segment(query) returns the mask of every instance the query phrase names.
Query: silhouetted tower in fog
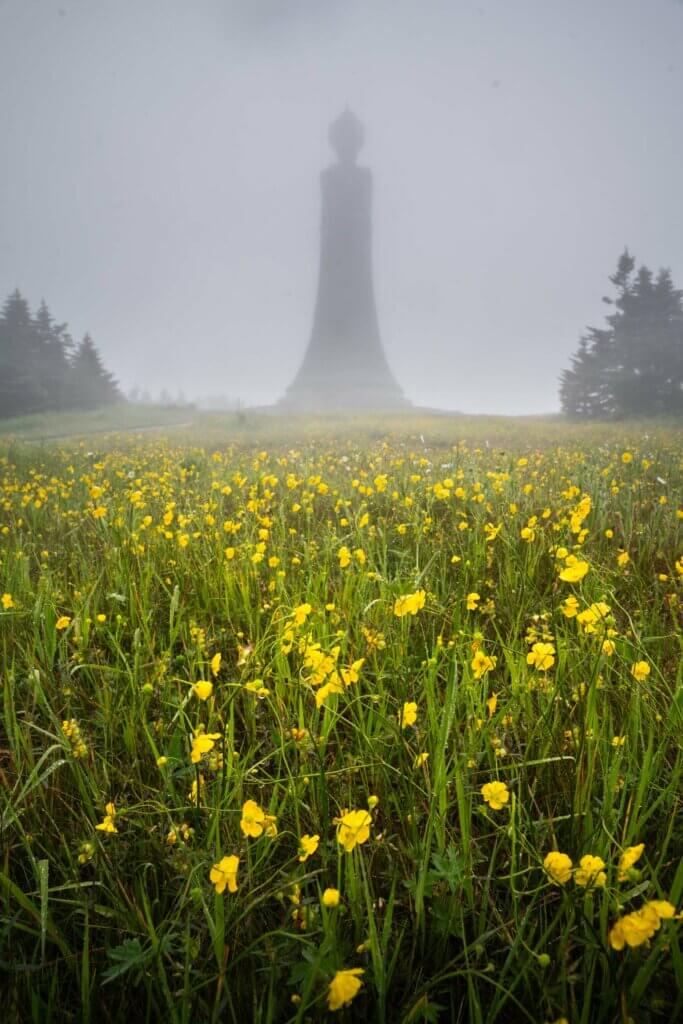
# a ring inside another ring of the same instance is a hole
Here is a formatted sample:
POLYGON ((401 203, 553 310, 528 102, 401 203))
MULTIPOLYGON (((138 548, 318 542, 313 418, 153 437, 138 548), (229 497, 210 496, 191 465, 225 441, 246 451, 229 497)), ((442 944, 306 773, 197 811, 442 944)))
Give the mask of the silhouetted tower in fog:
POLYGON ((371 239, 371 202, 372 182, 370 169, 355 165, 363 140, 363 128, 358 119, 347 110, 330 125, 330 140, 338 161, 321 173, 322 208, 319 280, 312 333, 302 365, 281 402, 283 406, 305 410, 356 408, 390 409, 409 406, 388 365, 380 338, 372 279, 371 239))

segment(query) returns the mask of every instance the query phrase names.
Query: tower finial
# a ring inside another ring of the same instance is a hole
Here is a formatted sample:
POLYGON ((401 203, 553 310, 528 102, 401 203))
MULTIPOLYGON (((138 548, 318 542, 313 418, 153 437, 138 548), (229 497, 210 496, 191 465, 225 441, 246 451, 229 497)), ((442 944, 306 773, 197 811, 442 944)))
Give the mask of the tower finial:
POLYGON ((364 130, 360 121, 349 108, 348 104, 340 116, 333 121, 330 127, 329 136, 332 147, 340 163, 355 163, 356 159, 364 141, 364 130))

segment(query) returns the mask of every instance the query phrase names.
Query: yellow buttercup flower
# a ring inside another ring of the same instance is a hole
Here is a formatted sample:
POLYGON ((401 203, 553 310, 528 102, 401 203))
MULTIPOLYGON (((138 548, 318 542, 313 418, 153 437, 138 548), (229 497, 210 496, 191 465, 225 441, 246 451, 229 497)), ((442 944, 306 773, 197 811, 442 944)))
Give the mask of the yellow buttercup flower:
POLYGON ((591 855, 585 855, 580 859, 579 864, 575 871, 574 878, 577 885, 587 888, 599 887, 603 887, 606 881, 605 862, 599 857, 591 855))
POLYGON ((333 908, 339 905, 340 899, 340 893, 338 889, 334 888, 326 888, 322 895, 322 902, 325 907, 329 908, 333 908))
POLYGON ((618 867, 618 881, 621 882, 628 880, 628 873, 635 863, 640 859, 645 847, 643 842, 638 845, 626 848, 620 856, 618 867))
POLYGON ((15 603, 14 602, 11 593, 6 592, 1 595, 0 601, 2 605, 3 610, 7 611, 15 607, 15 603))
POLYGON ((528 664, 540 671, 548 671, 555 663, 555 649, 553 644, 544 642, 534 643, 526 658, 528 664))
POLYGON ((213 689, 213 684, 209 681, 201 681, 193 685, 193 693, 200 701, 205 701, 212 695, 213 689))
POLYGON ((655 900, 647 902, 638 910, 618 919, 610 930, 608 938, 612 948, 620 952, 626 944, 631 948, 636 948, 651 939, 661 926, 661 921, 673 918, 675 914, 675 907, 670 902, 663 900, 655 900))
POLYGON ((321 837, 317 834, 312 836, 307 834, 301 836, 299 843, 299 861, 303 863, 317 851, 321 837))
POLYGON ((360 968, 355 968, 337 971, 329 985, 327 999, 329 1011, 336 1011, 351 1003, 362 986, 359 976, 364 975, 364 970, 360 968))
POLYGON ((583 628, 584 632, 589 635, 596 633, 599 627, 605 627, 611 612, 610 606, 604 602, 595 602, 577 615, 577 620, 583 628))
POLYGON ((64 615, 58 618, 55 624, 55 629, 61 631, 65 629, 69 626, 71 622, 71 617, 64 615))
POLYGON ((405 702, 402 709, 401 716, 401 728, 405 729, 415 724, 417 717, 417 704, 414 702, 405 702))
POLYGON ((345 686, 349 686, 353 683, 358 682, 360 670, 365 662, 365 658, 360 658, 353 662, 351 666, 347 668, 342 667, 340 670, 341 677, 345 686))
POLYGON ((585 577, 588 572, 590 567, 588 563, 580 560, 576 560, 570 564, 566 565, 565 569, 562 570, 559 575, 560 580, 566 582, 575 583, 580 581, 585 577))
POLYGON ((402 617, 409 614, 415 616, 424 607, 426 598, 426 593, 423 589, 411 594, 403 595, 396 599, 394 606, 394 615, 398 617, 402 617))
POLYGON ((192 740, 191 760, 193 764, 199 763, 203 755, 212 751, 215 745, 215 741, 221 738, 221 733, 198 733, 192 740))
POLYGON ((347 853, 352 852, 356 845, 362 844, 369 838, 372 819, 368 810, 355 810, 344 813, 338 823, 337 839, 339 843, 347 853))
POLYGON ((475 679, 480 679, 487 673, 495 669, 497 662, 497 656, 488 656, 482 649, 477 649, 471 662, 471 666, 473 673, 475 679))
POLYGON ((249 837, 256 838, 260 836, 264 831, 266 819, 266 815, 262 808, 253 800, 249 799, 243 805, 240 827, 244 835, 249 837))
POLYGON ((351 553, 347 546, 341 546, 338 551, 338 556, 340 568, 346 568, 350 565, 351 561, 351 553))
POLYGON ((215 677, 219 674, 222 658, 221 652, 217 652, 212 658, 210 663, 211 671, 214 677, 215 677))
POLYGON ((552 881, 559 885, 565 885, 571 880, 573 867, 572 862, 569 856, 563 853, 555 851, 551 851, 544 859, 543 865, 546 872, 552 881))
POLYGON ((229 856, 225 856, 217 863, 213 865, 210 871, 210 880, 214 886, 217 894, 222 894, 227 886, 229 893, 235 893, 237 890, 237 874, 240 860, 238 856, 233 855, 229 856))
POLYGON ((118 831, 114 823, 114 820, 116 816, 116 810, 113 802, 106 803, 105 812, 106 812, 102 822, 95 826, 96 830, 108 833, 117 833, 118 831))
POLYGON ((481 599, 479 594, 476 592, 472 592, 467 595, 466 600, 466 606, 468 611, 472 611, 476 610, 481 599))
POLYGON ((490 806, 492 810, 500 810, 509 800, 510 794, 506 783, 497 781, 493 781, 482 786, 480 792, 485 802, 490 806))
POLYGON ((631 668, 631 674, 638 682, 642 682, 647 679, 651 671, 650 666, 646 661, 642 660, 633 664, 631 668))
POLYGON ((295 626, 302 626, 312 611, 312 606, 308 603, 303 603, 295 608, 292 614, 292 618, 295 626))

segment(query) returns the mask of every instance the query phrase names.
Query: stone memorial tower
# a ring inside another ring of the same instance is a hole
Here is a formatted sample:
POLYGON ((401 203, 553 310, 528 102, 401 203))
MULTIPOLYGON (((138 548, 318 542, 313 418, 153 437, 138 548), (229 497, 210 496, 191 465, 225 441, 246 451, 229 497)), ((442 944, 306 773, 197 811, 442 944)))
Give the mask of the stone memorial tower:
POLYGON ((281 407, 307 411, 338 409, 395 409, 409 406, 389 367, 380 338, 372 278, 371 237, 371 171, 357 165, 356 160, 364 138, 361 122, 347 109, 330 127, 330 141, 338 161, 321 173, 322 210, 319 278, 312 332, 302 364, 280 403, 281 407))

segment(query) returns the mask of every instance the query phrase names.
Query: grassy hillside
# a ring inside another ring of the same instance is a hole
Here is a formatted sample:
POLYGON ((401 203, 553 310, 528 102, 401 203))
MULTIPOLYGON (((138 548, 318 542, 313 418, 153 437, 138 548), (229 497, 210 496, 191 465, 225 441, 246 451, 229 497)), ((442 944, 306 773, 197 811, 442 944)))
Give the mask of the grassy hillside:
POLYGON ((78 436, 92 436, 110 432, 127 431, 190 422, 193 418, 193 411, 181 408, 124 404, 91 411, 50 412, 0 420, 0 438, 10 438, 32 440, 47 440, 78 436))

